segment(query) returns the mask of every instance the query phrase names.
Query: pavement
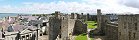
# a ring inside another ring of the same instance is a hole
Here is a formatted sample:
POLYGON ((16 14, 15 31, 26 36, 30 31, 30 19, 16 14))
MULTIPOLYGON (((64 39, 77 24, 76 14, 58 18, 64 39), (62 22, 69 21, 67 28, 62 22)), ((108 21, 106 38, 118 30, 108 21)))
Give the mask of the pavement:
MULTIPOLYGON (((95 40, 100 40, 104 39, 105 36, 94 36, 93 40, 94 39, 95 40)), ((91 32, 89 31, 93 30, 95 29, 87 29, 87 32, 91 32)), ((87 39, 90 40, 92 40, 89 38, 89 34, 87 34, 87 39)))
POLYGON ((87 33, 88 32, 87 35, 87 40, 92 40, 89 38, 89 34, 88 33, 89 33, 91 29, 87 29, 87 33))

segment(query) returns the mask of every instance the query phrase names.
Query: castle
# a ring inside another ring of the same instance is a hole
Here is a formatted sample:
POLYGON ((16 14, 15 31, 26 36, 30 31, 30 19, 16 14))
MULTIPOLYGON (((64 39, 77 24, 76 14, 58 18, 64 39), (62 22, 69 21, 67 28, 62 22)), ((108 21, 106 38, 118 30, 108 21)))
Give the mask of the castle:
POLYGON ((50 21, 49 26, 50 24, 49 31, 49 35, 48 33, 49 37, 48 39, 51 40, 56 40, 54 39, 59 40, 73 40, 75 39, 71 36, 78 34, 85 33, 87 32, 87 25, 85 24, 83 18, 82 20, 79 14, 74 15, 76 14, 72 13, 71 12, 71 16, 66 14, 65 15, 61 15, 59 11, 56 11, 55 14, 55 16, 51 17, 50 16, 49 23, 50 21))
POLYGON ((111 17, 107 15, 101 15, 101 11, 99 8, 97 11, 97 18, 98 26, 94 32, 95 33, 100 35, 100 33, 102 33, 104 37, 105 38, 101 40, 139 40, 138 37, 139 37, 138 34, 139 34, 138 31, 138 14, 129 14, 121 15, 117 15, 117 18, 114 18, 118 20, 112 21, 111 22, 111 17))

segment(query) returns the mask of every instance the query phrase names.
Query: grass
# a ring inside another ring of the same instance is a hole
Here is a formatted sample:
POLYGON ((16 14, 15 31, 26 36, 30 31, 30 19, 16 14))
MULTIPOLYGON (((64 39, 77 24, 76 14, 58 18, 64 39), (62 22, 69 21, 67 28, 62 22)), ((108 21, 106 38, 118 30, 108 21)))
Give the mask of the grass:
POLYGON ((77 40, 87 40, 87 35, 85 34, 81 34, 79 35, 74 39, 77 40))
POLYGON ((92 40, 93 40, 93 38, 89 38, 92 40))
POLYGON ((88 28, 91 29, 98 27, 95 25, 98 24, 94 21, 86 21, 87 25, 88 28))

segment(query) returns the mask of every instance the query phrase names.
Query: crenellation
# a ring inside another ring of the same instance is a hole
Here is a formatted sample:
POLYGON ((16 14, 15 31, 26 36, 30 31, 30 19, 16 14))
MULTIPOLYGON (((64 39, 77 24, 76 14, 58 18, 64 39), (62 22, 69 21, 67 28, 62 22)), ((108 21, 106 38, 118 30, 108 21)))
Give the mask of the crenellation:
POLYGON ((71 19, 74 19, 74 13, 71 13, 71 19))
POLYGON ((89 13, 87 13, 86 20, 87 22, 89 19, 89 13))

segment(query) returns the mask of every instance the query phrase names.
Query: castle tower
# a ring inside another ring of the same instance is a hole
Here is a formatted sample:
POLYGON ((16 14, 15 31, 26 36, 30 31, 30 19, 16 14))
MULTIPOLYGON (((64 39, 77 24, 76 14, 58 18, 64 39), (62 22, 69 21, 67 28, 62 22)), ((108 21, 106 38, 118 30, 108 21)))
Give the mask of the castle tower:
POLYGON ((101 14, 101 9, 97 9, 97 23, 98 23, 97 27, 98 31, 101 31, 101 19, 102 21, 101 16, 102 12, 101 14))
POLYGON ((61 18, 60 20, 57 16, 56 18, 57 14, 55 17, 51 17, 50 16, 49 21, 48 34, 48 40, 56 40, 57 36, 59 35, 61 30, 60 31, 61 25, 61 18))
POLYGON ((89 13, 87 13, 86 20, 87 22, 89 19, 89 13))
POLYGON ((81 13, 81 19, 83 19, 83 13, 81 13))
POLYGON ((55 17, 59 17, 60 11, 55 11, 55 17))
POLYGON ((68 36, 68 17, 67 16, 63 16, 61 23, 61 39, 64 40, 68 40, 69 39, 68 36))
POLYGON ((77 19, 80 19, 80 15, 79 14, 75 14, 77 15, 77 19))
POLYGON ((74 13, 71 13, 71 19, 74 19, 74 13))

